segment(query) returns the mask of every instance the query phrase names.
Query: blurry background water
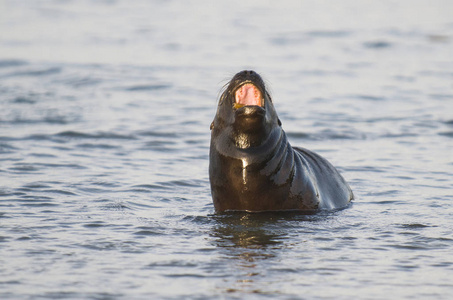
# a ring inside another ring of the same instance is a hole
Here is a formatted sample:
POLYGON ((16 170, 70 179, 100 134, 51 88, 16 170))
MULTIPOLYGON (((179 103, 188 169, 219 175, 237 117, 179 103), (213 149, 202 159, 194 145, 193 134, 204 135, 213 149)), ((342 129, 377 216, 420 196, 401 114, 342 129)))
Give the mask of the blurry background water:
POLYGON ((436 0, 332 1, 99 1, 24 1, 2 0, 0 6, 0 299, 254 299, 269 298, 290 299, 449 299, 453 294, 453 2, 436 0), (353 205, 344 211, 306 216, 282 214, 214 214, 207 173, 210 127, 221 87, 234 74, 243 69, 255 69, 268 81, 279 116, 292 144, 317 151, 339 168, 357 195, 353 205))

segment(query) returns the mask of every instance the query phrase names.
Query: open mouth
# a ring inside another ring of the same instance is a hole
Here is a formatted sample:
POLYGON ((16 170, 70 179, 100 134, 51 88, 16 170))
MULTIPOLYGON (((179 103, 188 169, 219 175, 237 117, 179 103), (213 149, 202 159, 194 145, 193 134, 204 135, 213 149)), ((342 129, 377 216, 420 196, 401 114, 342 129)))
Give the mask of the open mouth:
POLYGON ((264 107, 264 101, 262 93, 259 88, 258 88, 252 83, 249 82, 242 85, 236 90, 235 95, 235 99, 234 108, 237 109, 241 108, 245 106, 257 106, 264 107))

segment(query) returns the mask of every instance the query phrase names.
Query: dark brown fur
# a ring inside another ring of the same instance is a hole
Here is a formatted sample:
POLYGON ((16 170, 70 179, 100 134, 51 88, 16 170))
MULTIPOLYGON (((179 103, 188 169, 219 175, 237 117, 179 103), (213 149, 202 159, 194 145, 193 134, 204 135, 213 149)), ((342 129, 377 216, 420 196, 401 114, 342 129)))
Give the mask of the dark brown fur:
POLYGON ((345 207, 353 198, 353 194, 350 188, 338 171, 326 160, 320 156, 306 149, 291 147, 283 130, 269 94, 266 90, 264 82, 258 74, 252 71, 242 71, 234 76, 220 98, 216 115, 212 125, 209 172, 213 202, 217 212, 232 210, 247 211, 265 211, 292 210, 311 211, 321 209, 335 209, 345 207), (261 92, 264 98, 264 108, 259 106, 247 106, 237 109, 233 108, 235 101, 235 91, 246 82, 254 84, 261 92))

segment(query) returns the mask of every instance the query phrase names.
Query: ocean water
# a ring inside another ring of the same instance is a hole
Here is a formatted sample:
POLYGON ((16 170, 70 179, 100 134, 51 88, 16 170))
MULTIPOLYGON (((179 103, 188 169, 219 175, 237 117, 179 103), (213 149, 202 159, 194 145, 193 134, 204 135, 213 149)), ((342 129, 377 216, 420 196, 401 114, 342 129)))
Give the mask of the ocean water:
POLYGON ((453 294, 453 11, 452 1, 208 1, 20 1, 0 0, 0 299, 418 299, 450 299, 453 294), (210 129, 221 87, 238 71, 252 68, 264 77, 272 93, 275 105, 291 144, 314 150, 332 162, 349 182, 357 199, 345 210, 308 215, 281 213, 249 214, 215 214, 210 193, 208 173, 210 129))

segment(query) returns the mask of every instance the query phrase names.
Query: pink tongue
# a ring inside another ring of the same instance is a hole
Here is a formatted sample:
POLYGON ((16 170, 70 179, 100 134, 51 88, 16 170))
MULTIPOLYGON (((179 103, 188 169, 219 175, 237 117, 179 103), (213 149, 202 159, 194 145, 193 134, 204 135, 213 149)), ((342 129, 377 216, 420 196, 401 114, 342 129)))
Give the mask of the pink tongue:
POLYGON ((253 84, 245 84, 237 90, 235 94, 236 102, 236 103, 241 104, 246 106, 251 105, 253 105, 262 106, 261 101, 262 98, 261 93, 253 84))

